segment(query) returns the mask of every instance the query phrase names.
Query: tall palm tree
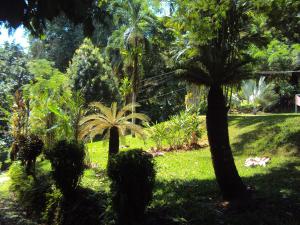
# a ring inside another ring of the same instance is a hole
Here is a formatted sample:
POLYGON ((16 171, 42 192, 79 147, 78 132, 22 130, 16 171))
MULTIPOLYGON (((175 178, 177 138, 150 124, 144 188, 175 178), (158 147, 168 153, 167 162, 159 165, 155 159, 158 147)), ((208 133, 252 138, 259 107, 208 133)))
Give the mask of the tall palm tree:
POLYGON ((208 103, 206 118, 208 136, 215 174, 224 199, 229 200, 238 200, 245 197, 249 198, 249 193, 238 173, 231 150, 228 129, 228 119, 227 115, 229 108, 226 103, 223 91, 224 86, 238 83, 243 79, 247 79, 251 74, 246 66, 252 61, 247 50, 251 44, 255 44, 259 40, 263 40, 259 34, 254 32, 251 27, 254 23, 251 22, 253 13, 251 5, 248 1, 234 0, 220 1, 212 1, 209 10, 205 7, 205 1, 197 0, 197 4, 191 3, 186 1, 179 4, 178 15, 174 24, 181 28, 179 35, 182 34, 182 47, 176 56, 180 63, 180 73, 184 75, 187 80, 194 83, 210 87, 207 99, 208 103))
POLYGON ((143 127, 129 121, 133 118, 138 119, 142 121, 148 121, 150 120, 148 116, 144 114, 140 113, 134 113, 127 115, 127 113, 132 111, 132 108, 139 107, 139 104, 129 104, 125 106, 118 111, 117 102, 112 103, 110 108, 106 106, 99 102, 94 102, 90 104, 90 107, 96 111, 94 114, 88 115, 81 119, 80 123, 80 127, 79 138, 82 139, 88 136, 92 138, 96 136, 96 135, 100 135, 109 130, 109 156, 110 156, 119 152, 119 134, 125 134, 125 130, 133 130, 136 134, 143 135, 143 127))
MULTIPOLYGON (((140 87, 140 82, 142 74, 142 68, 141 59, 147 46, 149 46, 149 39, 155 34, 157 27, 157 23, 155 17, 149 11, 143 1, 133 0, 116 0, 113 5, 114 13, 115 17, 118 18, 118 22, 121 26, 120 29, 114 32, 111 37, 108 44, 108 48, 114 56, 111 62, 120 69, 121 64, 125 67, 125 73, 128 74, 131 82, 130 102, 135 104, 140 87), (122 52, 122 57, 120 57, 120 53, 115 51, 117 49, 122 52)), ((131 120, 135 123, 135 117, 131 120)), ((133 107, 132 111, 134 114, 135 110, 133 107)))

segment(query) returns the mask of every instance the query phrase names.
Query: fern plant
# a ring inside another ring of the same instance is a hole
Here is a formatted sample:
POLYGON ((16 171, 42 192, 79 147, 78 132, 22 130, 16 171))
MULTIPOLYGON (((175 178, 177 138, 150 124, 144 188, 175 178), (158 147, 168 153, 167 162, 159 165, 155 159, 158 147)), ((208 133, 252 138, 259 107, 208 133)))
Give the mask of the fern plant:
POLYGON ((149 121, 149 117, 147 115, 140 113, 133 113, 129 114, 134 108, 139 107, 139 104, 129 104, 125 106, 118 111, 117 102, 112 103, 110 108, 106 106, 99 102, 94 102, 90 104, 90 107, 95 113, 88 115, 81 119, 80 123, 80 127, 79 138, 83 139, 86 137, 94 138, 96 135, 100 135, 108 131, 109 133, 109 156, 110 156, 119 152, 119 138, 120 134, 124 135, 127 130, 132 131, 137 134, 143 136, 143 127, 139 125, 131 123, 131 119, 138 119, 142 121, 149 121))

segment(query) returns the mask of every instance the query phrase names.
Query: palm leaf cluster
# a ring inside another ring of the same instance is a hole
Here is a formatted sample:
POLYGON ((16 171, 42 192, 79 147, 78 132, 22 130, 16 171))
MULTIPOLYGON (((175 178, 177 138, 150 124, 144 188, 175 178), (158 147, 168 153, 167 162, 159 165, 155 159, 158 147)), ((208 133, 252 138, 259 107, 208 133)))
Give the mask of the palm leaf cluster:
POLYGON ((127 130, 130 130, 142 136, 143 136, 143 127, 139 125, 131 123, 132 118, 138 119, 142 121, 149 121, 149 117, 147 115, 140 113, 131 113, 133 109, 140 106, 139 104, 128 104, 118 111, 117 102, 112 103, 110 108, 106 106, 99 102, 93 102, 88 106, 95 112, 91 114, 84 117, 80 122, 80 127, 79 138, 83 139, 87 137, 93 138, 97 135, 103 134, 111 128, 116 127, 120 134, 124 135, 127 130))

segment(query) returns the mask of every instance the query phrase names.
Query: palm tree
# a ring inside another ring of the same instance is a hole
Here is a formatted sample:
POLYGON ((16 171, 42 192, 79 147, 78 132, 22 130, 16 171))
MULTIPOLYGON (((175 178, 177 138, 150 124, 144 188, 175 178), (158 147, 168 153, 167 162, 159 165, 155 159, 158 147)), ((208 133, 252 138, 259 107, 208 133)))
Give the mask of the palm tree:
POLYGON ((90 107, 96 111, 94 114, 88 115, 81 119, 80 123, 80 127, 79 138, 82 139, 88 136, 92 138, 96 136, 96 135, 100 135, 109 130, 109 156, 110 156, 119 152, 119 134, 125 134, 125 130, 130 130, 135 132, 136 134, 143 135, 143 127, 129 121, 133 118, 138 119, 142 121, 148 121, 150 120, 148 116, 144 114, 140 113, 134 113, 126 115, 128 112, 132 112, 132 108, 139 107, 139 104, 128 104, 118 111, 117 102, 112 103, 110 108, 106 106, 99 102, 94 102, 90 104, 90 107))
POLYGON ((208 107, 206 116, 207 130, 213 164, 217 181, 221 190, 224 199, 229 200, 238 200, 250 197, 249 193, 238 173, 232 153, 229 139, 228 126, 228 112, 229 108, 226 102, 223 91, 223 86, 232 85, 238 83, 243 79, 247 79, 251 74, 246 66, 252 61, 247 51, 249 45, 257 43, 258 40, 263 40, 258 33, 253 32, 251 20, 251 3, 235 0, 230 0, 220 3, 214 2, 215 6, 207 10, 204 3, 201 9, 201 0, 197 0, 198 4, 190 3, 186 1, 179 4, 177 20, 173 23, 182 29, 179 34, 183 34, 181 39, 182 47, 176 56, 176 59, 180 60, 180 68, 179 72, 190 82, 210 87, 207 99, 208 107))
MULTIPOLYGON (((117 0, 113 6, 115 15, 119 20, 121 27, 113 33, 109 41, 108 46, 110 53, 114 55, 112 62, 115 66, 120 68, 121 65, 125 66, 125 73, 128 74, 131 82, 131 89, 130 98, 131 103, 135 104, 140 87, 140 81, 142 74, 142 69, 141 58, 144 54, 143 52, 149 45, 149 38, 155 34, 157 27, 156 19, 149 11, 142 1, 132 0, 117 0), (114 50, 117 49, 123 53, 123 57, 120 57, 120 52, 114 50)), ((132 113, 134 113, 136 109, 132 108, 132 113)), ((135 118, 133 118, 131 122, 135 123, 135 118)))

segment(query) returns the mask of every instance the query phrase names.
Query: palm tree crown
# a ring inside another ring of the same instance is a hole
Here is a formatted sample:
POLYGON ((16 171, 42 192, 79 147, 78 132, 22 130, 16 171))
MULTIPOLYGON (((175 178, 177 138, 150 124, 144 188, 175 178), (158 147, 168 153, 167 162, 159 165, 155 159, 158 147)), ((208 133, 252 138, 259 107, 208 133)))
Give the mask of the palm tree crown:
POLYGON ((143 135, 143 127, 139 125, 131 123, 132 118, 138 119, 142 121, 148 121, 150 120, 148 116, 144 114, 140 113, 132 113, 128 115, 128 113, 132 112, 132 108, 139 107, 139 104, 128 104, 118 111, 117 102, 112 103, 110 108, 106 106, 99 102, 94 102, 89 105, 96 112, 86 116, 80 121, 80 127, 79 138, 82 139, 88 136, 91 138, 95 137, 96 135, 100 135, 109 130, 109 155, 119 152, 119 136, 120 134, 124 135, 126 130, 130 130, 136 133, 136 134, 143 135))
POLYGON ((110 108, 106 106, 99 102, 94 102, 90 104, 90 107, 95 109, 98 111, 95 113, 87 116, 83 118, 80 122, 80 127, 81 127, 79 135, 81 139, 87 136, 94 137, 95 135, 102 134, 107 130, 113 127, 117 127, 120 133, 124 134, 126 130, 132 130, 138 134, 143 135, 143 127, 136 124, 132 124, 130 120, 134 118, 138 119, 142 121, 149 121, 149 117, 146 115, 141 113, 137 113, 126 115, 126 113, 131 112, 133 107, 139 107, 139 104, 129 104, 125 106, 118 112, 117 107, 117 102, 112 103, 110 108))

